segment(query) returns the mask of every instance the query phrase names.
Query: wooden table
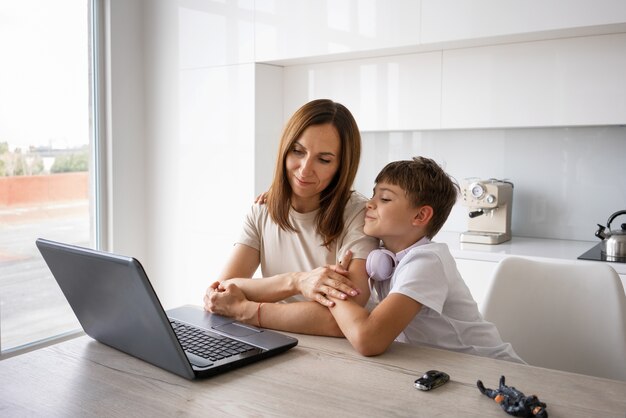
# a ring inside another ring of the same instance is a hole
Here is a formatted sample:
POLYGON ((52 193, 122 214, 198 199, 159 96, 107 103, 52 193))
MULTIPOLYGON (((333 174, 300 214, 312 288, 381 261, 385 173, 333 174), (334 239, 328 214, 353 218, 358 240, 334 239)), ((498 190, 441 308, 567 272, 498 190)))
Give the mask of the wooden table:
POLYGON ((1 361, 0 366, 0 417, 47 416, 72 417, 95 416, 121 417, 226 416, 265 416, 384 417, 388 416, 459 417, 509 417, 495 402, 481 394, 476 387, 476 380, 481 378, 487 387, 496 388, 501 374, 505 375, 508 383, 529 395, 535 393, 548 404, 549 417, 626 417, 626 382, 616 381, 527 366, 440 350, 395 343, 384 355, 368 358, 358 355, 345 339, 296 335, 300 344, 286 353, 206 380, 188 381, 103 345, 86 336, 1 361), (451 382, 431 392, 422 392, 413 387, 414 380, 428 369, 440 369, 451 374, 451 382))

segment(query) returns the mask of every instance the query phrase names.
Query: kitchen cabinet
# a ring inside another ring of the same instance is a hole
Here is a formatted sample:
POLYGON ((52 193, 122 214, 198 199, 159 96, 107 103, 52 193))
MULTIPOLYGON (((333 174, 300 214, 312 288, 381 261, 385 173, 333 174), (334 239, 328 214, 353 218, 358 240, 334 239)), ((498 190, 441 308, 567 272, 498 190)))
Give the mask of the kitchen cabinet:
POLYGON ((490 127, 576 126, 626 124, 626 85, 624 74, 626 67, 626 34, 607 35, 543 41, 443 51, 441 129, 448 129, 490 127))
POLYGON ((590 34, 589 30, 600 31, 613 25, 619 25, 626 21, 626 3, 622 0, 554 0, 547 2, 543 0, 529 0, 521 2, 516 0, 476 0, 471 2, 455 0, 422 0, 421 15, 421 44, 428 44, 463 40, 482 39, 484 45, 490 37, 492 42, 498 42, 498 38, 523 34, 545 34, 536 36, 554 36, 561 31, 569 31, 571 37, 579 29, 578 35, 590 34))
POLYGON ((255 61, 261 62, 310 57, 323 56, 332 54, 397 47, 401 45, 419 45, 420 21, 419 14, 420 0, 374 0, 368 1, 350 0, 321 2, 317 0, 255 0, 255 61))
POLYGON ((441 52, 432 52, 376 58, 284 67, 285 120, 303 103, 316 98, 330 98, 343 104, 350 109, 358 123, 361 131, 437 129, 440 125, 441 69, 441 52))
MULTIPOLYGON (((412 52, 472 46, 621 32, 626 28, 626 3, 621 0, 557 0, 549 2, 534 0, 522 2, 511 0, 482 0, 467 2, 456 0, 373 0, 369 1, 351 0, 320 2, 316 0, 255 0, 254 5, 255 62, 302 60, 323 61, 334 55, 364 53, 370 56, 386 54, 384 50, 412 52)), ((240 20, 239 37, 248 35, 248 19, 240 20)), ((197 14, 190 22, 215 16, 197 14)), ((238 19, 245 15, 245 10, 231 11, 238 19)), ((247 2, 241 10, 250 7, 247 2)), ((200 27, 203 32, 207 27, 200 27)))
POLYGON ((299 105, 314 98, 327 97, 341 102, 350 108, 363 131, 532 127, 613 125, 626 124, 626 84, 623 74, 626 67, 626 34, 606 35, 508 44, 322 63, 284 66, 285 115, 290 115, 299 105))
POLYGON ((199 68, 203 67, 249 63, 254 62, 255 41, 254 0, 239 0, 226 2, 210 1, 178 2, 162 2, 158 5, 147 7, 150 17, 155 19, 154 30, 157 34, 159 43, 173 43, 172 47, 176 49, 178 55, 172 58, 182 69, 199 68))

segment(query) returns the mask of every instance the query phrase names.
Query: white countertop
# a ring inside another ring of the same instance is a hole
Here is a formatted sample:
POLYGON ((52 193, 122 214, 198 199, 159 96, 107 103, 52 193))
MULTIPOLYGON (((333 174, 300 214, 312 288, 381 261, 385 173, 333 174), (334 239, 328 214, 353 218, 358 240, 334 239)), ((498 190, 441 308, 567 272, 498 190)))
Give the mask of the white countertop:
MULTIPOLYGON (((498 262, 504 258, 512 255, 535 258, 543 258, 569 260, 575 260, 582 254, 596 245, 600 241, 583 241, 548 239, 521 237, 514 236, 510 241, 497 245, 461 243, 459 239, 460 232, 441 231, 433 241, 447 243, 454 258, 484 261, 498 262)), ((626 275, 626 263, 615 263, 608 263, 621 275, 626 275)), ((577 260, 581 262, 604 262, 600 261, 577 260)))

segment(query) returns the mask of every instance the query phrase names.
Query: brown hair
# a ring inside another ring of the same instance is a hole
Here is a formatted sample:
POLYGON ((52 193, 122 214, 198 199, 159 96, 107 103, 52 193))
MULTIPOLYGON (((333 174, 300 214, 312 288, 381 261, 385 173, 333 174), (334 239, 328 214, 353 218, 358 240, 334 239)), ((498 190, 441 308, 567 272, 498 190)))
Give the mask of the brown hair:
POLYGON ((425 157, 415 157, 411 160, 397 161, 387 164, 376 177, 375 183, 384 182, 398 186, 404 190, 411 204, 415 207, 426 205, 433 208, 433 216, 426 228, 426 236, 431 239, 435 236, 447 219, 453 206, 456 202, 460 189, 456 181, 450 176, 433 160, 425 157))
POLYGON ((320 208, 317 218, 317 230, 324 240, 323 245, 327 247, 340 235, 344 228, 343 215, 345 207, 351 195, 353 182, 359 165, 361 148, 361 139, 357 124, 352 115, 345 106, 327 99, 319 99, 307 103, 295 112, 286 124, 280 142, 273 181, 267 196, 267 204, 269 213, 273 221, 285 230, 295 231, 288 218, 291 205, 292 190, 287 177, 285 162, 288 154, 292 148, 295 141, 299 139, 305 129, 312 125, 331 124, 335 127, 339 135, 340 140, 339 163, 337 172, 327 188, 321 192, 320 201, 320 208))

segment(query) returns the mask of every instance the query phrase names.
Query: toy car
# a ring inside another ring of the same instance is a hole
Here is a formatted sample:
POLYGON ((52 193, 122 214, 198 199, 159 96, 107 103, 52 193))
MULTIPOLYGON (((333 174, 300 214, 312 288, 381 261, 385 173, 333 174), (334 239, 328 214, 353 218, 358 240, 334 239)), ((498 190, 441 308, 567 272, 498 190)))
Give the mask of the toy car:
POLYGON ((426 391, 436 388, 444 384, 449 381, 450 377, 447 373, 435 370, 431 370, 426 372, 423 376, 417 379, 414 384, 416 388, 421 390, 426 391))

